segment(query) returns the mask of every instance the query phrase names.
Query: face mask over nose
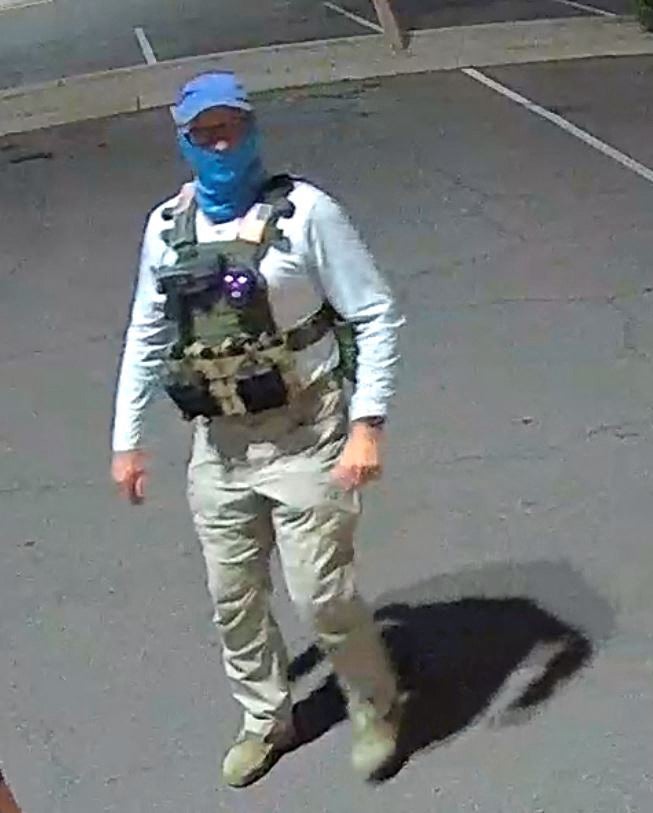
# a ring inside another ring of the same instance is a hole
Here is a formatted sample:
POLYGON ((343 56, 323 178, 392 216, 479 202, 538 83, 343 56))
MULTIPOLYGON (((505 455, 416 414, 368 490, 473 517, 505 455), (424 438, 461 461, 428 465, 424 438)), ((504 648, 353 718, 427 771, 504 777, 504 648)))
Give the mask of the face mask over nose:
POLYGON ((193 145, 183 133, 179 134, 178 141, 182 155, 193 170, 196 177, 196 197, 199 208, 215 223, 224 223, 244 215, 256 201, 259 192, 266 176, 260 155, 260 140, 257 128, 253 123, 244 138, 236 145, 228 149, 220 150, 193 145))

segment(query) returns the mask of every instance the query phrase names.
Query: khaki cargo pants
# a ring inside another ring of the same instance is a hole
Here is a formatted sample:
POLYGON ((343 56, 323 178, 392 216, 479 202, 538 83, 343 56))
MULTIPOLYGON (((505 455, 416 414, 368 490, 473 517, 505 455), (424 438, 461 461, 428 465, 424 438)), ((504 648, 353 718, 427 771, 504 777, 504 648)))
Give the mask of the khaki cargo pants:
POLYGON ((290 407, 256 416, 196 421, 188 484, 189 502, 206 563, 208 586, 221 636, 226 670, 235 698, 244 709, 244 731, 269 738, 281 733, 291 721, 291 699, 287 676, 287 657, 282 638, 269 606, 270 584, 269 557, 275 542, 290 596, 303 617, 313 624, 321 648, 328 654, 350 703, 371 702, 382 715, 390 709, 396 692, 395 679, 370 613, 355 588, 353 535, 360 512, 359 495, 345 493, 330 482, 330 472, 341 451, 347 431, 346 403, 341 388, 334 382, 314 386, 290 407))

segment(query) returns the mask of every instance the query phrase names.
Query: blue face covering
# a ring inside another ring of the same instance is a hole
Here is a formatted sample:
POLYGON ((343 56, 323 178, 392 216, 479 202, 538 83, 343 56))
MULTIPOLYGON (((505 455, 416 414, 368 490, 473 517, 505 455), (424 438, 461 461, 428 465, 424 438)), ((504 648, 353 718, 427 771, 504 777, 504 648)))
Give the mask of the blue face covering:
POLYGON ((179 134, 178 141, 183 156, 193 170, 196 177, 196 199, 201 210, 215 223, 224 223, 244 215, 256 201, 257 196, 266 176, 260 156, 258 129, 253 125, 243 140, 237 146, 221 152, 192 145, 183 132, 179 134))

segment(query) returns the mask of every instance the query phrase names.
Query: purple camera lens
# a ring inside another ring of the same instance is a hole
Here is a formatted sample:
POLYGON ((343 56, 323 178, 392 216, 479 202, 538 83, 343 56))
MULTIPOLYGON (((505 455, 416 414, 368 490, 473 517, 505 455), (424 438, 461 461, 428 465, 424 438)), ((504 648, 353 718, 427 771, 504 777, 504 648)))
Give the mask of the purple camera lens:
POLYGON ((245 307, 250 304, 256 291, 257 285, 256 277, 253 271, 249 269, 240 267, 227 270, 223 278, 224 290, 224 294, 229 304, 235 307, 245 307))

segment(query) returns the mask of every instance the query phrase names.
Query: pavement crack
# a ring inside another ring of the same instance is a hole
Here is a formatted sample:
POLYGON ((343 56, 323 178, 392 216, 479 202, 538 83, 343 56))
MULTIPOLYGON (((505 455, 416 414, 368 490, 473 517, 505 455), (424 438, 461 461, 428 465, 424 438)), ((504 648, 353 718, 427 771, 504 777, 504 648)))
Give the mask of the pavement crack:
MULTIPOLYGON (((60 345, 58 346, 49 346, 45 348, 36 347, 28 350, 0 355, 0 365, 7 364, 37 356, 43 358, 53 357, 70 351, 73 345, 60 345)), ((112 345, 115 343, 122 342, 123 332, 107 332, 83 337, 76 342, 74 346, 91 345, 95 345, 105 343, 112 345)))
POLYGON ((553 454, 559 454, 564 451, 563 447, 552 445, 548 445, 537 451, 520 453, 500 452, 474 453, 459 455, 448 458, 433 459, 432 465, 447 467, 470 463, 487 463, 525 461, 530 461, 541 462, 546 460, 553 454))
POLYGON ((57 482, 49 482, 33 485, 17 482, 8 486, 0 487, 0 497, 6 497, 16 495, 23 495, 30 494, 35 496, 52 493, 59 493, 76 489, 92 488, 101 484, 94 480, 81 480, 56 483, 57 482))
MULTIPOLYGON (((636 318, 625 310, 626 303, 649 298, 653 290, 649 287, 644 287, 640 291, 630 294, 605 294, 597 295, 585 294, 547 297, 542 296, 498 297, 485 300, 465 301, 434 308, 435 312, 446 313, 462 309, 476 309, 486 307, 507 305, 576 304, 595 304, 613 306, 624 319, 624 347, 639 357, 647 359, 650 357, 637 347, 635 336, 636 318)), ((446 264, 450 265, 452 261, 448 260, 430 266, 419 268, 409 271, 400 282, 399 287, 403 288, 407 285, 418 280, 432 277, 437 278, 441 272, 442 266, 446 264)), ((486 255, 480 254, 463 261, 455 259, 456 266, 473 265, 486 255)))
POLYGON ((520 243, 524 244, 528 242, 527 236, 521 231, 508 226, 501 220, 488 212, 488 206, 507 196, 492 194, 476 186, 464 181, 460 175, 451 173, 441 167, 435 171, 448 181, 450 185, 447 194, 452 190, 460 190, 477 199, 475 204, 461 213, 467 216, 477 217, 492 226, 500 236, 515 239, 520 243))
POLYGON ((9 159, 9 163, 13 165, 23 164, 24 163, 45 160, 52 160, 54 156, 52 152, 36 152, 22 155, 15 157, 9 159))
POLYGON ((588 439, 598 436, 611 436, 621 440, 625 440, 633 438, 638 438, 651 432, 651 421, 641 421, 628 421, 612 424, 603 423, 587 430, 586 435, 588 439))
MULTIPOLYGON (((610 303, 613 307, 622 321, 621 355, 636 358, 642 360, 649 360, 651 356, 639 347, 637 339, 637 330, 638 324, 636 316, 628 309, 625 299, 620 301, 616 296, 610 303)), ((651 294, 651 289, 647 287, 638 294, 637 298, 643 298, 651 294)))
POLYGON ((595 437, 605 436, 612 437, 625 441, 636 438, 644 438, 652 434, 653 426, 653 419, 638 419, 618 421, 612 423, 603 423, 585 430, 571 432, 563 442, 546 444, 530 451, 519 452, 501 451, 495 451, 460 454, 445 458, 436 458, 429 461, 430 465, 441 467, 451 467, 468 464, 489 464, 521 462, 546 462, 554 455, 566 455, 573 449, 595 437))

